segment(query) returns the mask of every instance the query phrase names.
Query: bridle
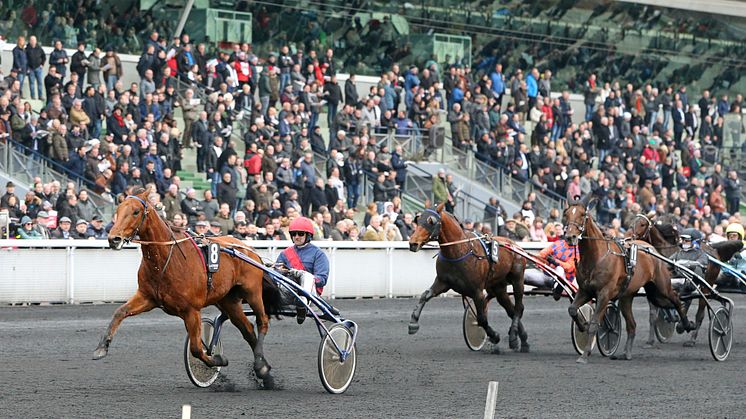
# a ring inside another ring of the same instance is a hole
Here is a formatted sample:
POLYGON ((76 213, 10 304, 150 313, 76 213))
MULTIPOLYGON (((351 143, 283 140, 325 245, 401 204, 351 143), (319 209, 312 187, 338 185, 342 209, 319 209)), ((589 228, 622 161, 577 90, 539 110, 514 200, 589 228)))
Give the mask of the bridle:
POLYGON ((429 208, 427 208, 422 212, 431 214, 424 220, 418 220, 422 215, 418 216, 416 222, 419 226, 423 227, 429 234, 428 238, 426 242, 434 241, 438 240, 442 225, 442 218, 438 212, 433 210, 429 208), (427 226, 431 217, 435 221, 429 224, 433 227, 427 226))
MULTIPOLYGON (((418 216, 417 225, 425 229, 429 234, 428 238, 425 242, 438 241, 442 226, 442 217, 438 212, 426 207, 426 209, 422 212, 431 214, 424 220, 419 220, 419 218, 422 214, 418 216), (433 222, 430 224, 430 218, 433 218, 433 222)), ((438 258, 447 262, 456 263, 460 262, 471 256, 473 256, 480 260, 485 258, 484 256, 480 256, 475 253, 474 248, 473 241, 481 239, 476 234, 475 237, 444 243, 439 243, 439 247, 441 248, 463 243, 469 243, 470 247, 469 251, 463 255, 456 258, 448 258, 438 251, 438 258)))
POLYGON ((646 238, 650 239, 650 232, 653 227, 653 221, 648 217, 644 214, 640 213, 635 216, 635 221, 633 225, 635 228, 639 219, 643 219, 647 222, 647 226, 644 233, 640 236, 634 233, 635 229, 633 229, 633 239, 638 239, 643 240, 646 238))
MULTIPOLYGON (((174 248, 178 243, 192 239, 187 235, 182 239, 177 240, 174 235, 173 231, 169 229, 172 241, 166 242, 159 242, 134 240, 134 237, 139 235, 139 231, 142 227, 150 211, 149 207, 146 201, 135 195, 128 195, 125 199, 133 198, 142 204, 143 208, 142 216, 138 225, 129 236, 122 240, 127 243, 131 242, 138 243, 142 245, 168 245, 170 246, 168 255, 164 266, 160 269, 156 267, 155 269, 160 271, 161 280, 169 264, 172 257, 174 248)), ((178 248, 182 255, 186 258, 186 256, 180 246, 178 248)))
POLYGON ((149 213, 149 208, 147 202, 141 198, 135 195, 129 195, 124 199, 130 199, 130 198, 134 199, 138 201, 142 204, 143 208, 142 216, 138 225, 129 236, 123 239, 127 243, 131 242, 135 236, 138 236, 140 228, 142 227, 149 213))

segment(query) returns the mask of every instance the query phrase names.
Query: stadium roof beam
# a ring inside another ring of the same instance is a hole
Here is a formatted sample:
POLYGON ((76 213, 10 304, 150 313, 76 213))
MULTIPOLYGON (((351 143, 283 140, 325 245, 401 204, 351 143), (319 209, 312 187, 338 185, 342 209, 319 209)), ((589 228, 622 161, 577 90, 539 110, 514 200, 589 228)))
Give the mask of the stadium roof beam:
POLYGON ((698 0, 680 0, 676 1, 664 0, 616 0, 622 2, 631 3, 676 9, 686 10, 704 13, 738 17, 746 17, 746 3, 742 1, 728 0, 710 0, 706 1, 698 0))

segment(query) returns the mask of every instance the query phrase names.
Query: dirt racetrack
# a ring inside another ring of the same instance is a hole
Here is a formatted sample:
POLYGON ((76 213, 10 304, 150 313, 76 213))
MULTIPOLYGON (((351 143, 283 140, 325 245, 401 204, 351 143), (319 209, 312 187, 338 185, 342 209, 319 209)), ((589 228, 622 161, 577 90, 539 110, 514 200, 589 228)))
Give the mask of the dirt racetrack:
MULTIPOLYGON (((0 405, 1 417, 179 418, 182 404, 192 404, 192 417, 296 417, 352 418, 365 417, 482 417, 488 381, 499 381, 497 412, 499 417, 743 417, 746 413, 744 391, 746 363, 746 298, 737 296, 734 322, 735 334, 732 352, 727 362, 717 363, 710 356, 705 328, 695 348, 682 348, 683 336, 674 336, 673 342, 650 349, 641 349, 647 334, 647 305, 641 299, 634 304, 638 330, 633 361, 612 361, 594 353, 587 366, 575 365, 576 355, 571 345, 566 301, 558 303, 547 297, 528 297, 525 320, 531 345, 529 355, 507 351, 507 318, 494 307, 491 316, 503 338, 500 355, 471 352, 465 346, 461 332, 462 303, 456 298, 436 298, 424 308, 419 334, 407 336, 407 325, 415 300, 342 300, 335 303, 342 313, 360 324, 357 374, 348 392, 338 396, 326 394, 319 380, 316 363, 319 338, 311 320, 299 327, 293 319, 273 321, 265 349, 279 388, 273 391, 259 390, 251 372, 249 349, 233 326, 226 325, 222 341, 230 364, 210 389, 198 389, 189 382, 183 366, 184 329, 180 319, 155 311, 126 320, 113 342, 108 357, 97 362, 90 359, 116 305, 4 307, 0 309, 0 334, 3 344, 0 405)), ((215 308, 205 312, 213 317, 215 308)))

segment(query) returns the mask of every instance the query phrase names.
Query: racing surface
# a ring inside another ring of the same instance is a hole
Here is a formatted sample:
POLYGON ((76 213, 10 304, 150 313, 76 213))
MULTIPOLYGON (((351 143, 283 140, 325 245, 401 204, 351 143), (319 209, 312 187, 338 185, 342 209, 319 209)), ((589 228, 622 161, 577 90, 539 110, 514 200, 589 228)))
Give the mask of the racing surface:
MULTIPOLYGON (((0 334, 4 346, 0 378, 4 388, 0 396, 3 417, 97 417, 116 418, 179 417, 182 404, 192 404, 192 417, 321 417, 344 418, 371 417, 482 417, 488 381, 498 381, 497 416, 504 417, 622 416, 627 417, 737 417, 746 412, 746 399, 742 394, 746 356, 746 298, 737 295, 734 321, 735 335, 729 360, 719 364, 710 357, 705 327, 695 348, 682 348, 683 335, 653 349, 641 348, 648 333, 647 304, 639 298, 634 305, 638 329, 632 361, 610 361, 593 352, 588 365, 577 365, 570 339, 567 299, 557 303, 548 297, 527 297, 525 318, 532 353, 513 353, 507 349, 507 320, 494 304, 490 317, 502 336, 501 355, 467 350, 461 332, 462 306, 459 298, 436 298, 423 311, 420 331, 414 336, 407 335, 407 325, 415 300, 336 300, 339 311, 360 325, 357 374, 347 393, 335 396, 325 393, 317 373, 318 333, 311 319, 299 327, 293 318, 272 322, 265 349, 277 382, 277 390, 261 390, 252 375, 250 351, 234 327, 227 323, 222 335, 224 351, 230 362, 211 389, 194 388, 185 374, 183 360, 184 328, 180 320, 158 310, 125 320, 110 348, 109 356, 97 362, 90 359, 116 305, 0 307, 0 334)), ((212 307, 204 312, 212 317, 217 311, 212 307)))

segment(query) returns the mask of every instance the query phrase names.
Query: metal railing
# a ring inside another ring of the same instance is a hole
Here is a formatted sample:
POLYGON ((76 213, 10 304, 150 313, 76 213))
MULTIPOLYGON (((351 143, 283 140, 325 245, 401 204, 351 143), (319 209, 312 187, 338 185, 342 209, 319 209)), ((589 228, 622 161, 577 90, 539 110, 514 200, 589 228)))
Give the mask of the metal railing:
POLYGON ((451 147, 451 159, 446 158, 445 148, 441 154, 441 162, 448 165, 454 171, 490 188, 502 196, 520 204, 531 192, 535 193, 536 197, 534 210, 546 215, 551 208, 561 208, 567 200, 563 196, 535 185, 529 180, 524 180, 514 177, 503 167, 494 167, 477 159, 474 153, 451 147))
POLYGON ((86 189, 94 205, 95 213, 109 219, 114 210, 114 201, 94 192, 92 188, 96 186, 93 182, 73 172, 69 169, 41 154, 14 141, 0 142, 0 170, 30 185, 37 176, 44 182, 59 181, 63 189, 68 182, 73 182, 78 190, 86 189))

